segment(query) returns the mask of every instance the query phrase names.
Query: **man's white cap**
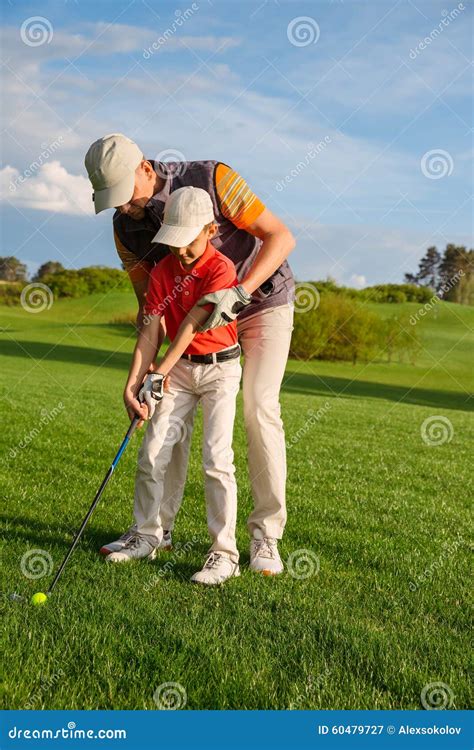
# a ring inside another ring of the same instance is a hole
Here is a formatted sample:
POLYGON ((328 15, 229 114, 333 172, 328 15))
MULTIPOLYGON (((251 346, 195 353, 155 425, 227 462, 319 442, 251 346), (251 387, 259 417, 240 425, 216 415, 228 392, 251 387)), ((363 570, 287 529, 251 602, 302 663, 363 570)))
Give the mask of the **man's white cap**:
POLYGON ((85 159, 85 165, 94 190, 93 197, 96 214, 106 209, 123 205, 129 202, 133 195, 135 180, 135 171, 143 158, 143 153, 135 143, 124 135, 117 133, 104 136, 93 143, 88 150, 85 159))
POLYGON ((171 193, 165 204, 163 224, 152 241, 175 247, 185 247, 198 237, 204 226, 215 221, 213 205, 209 194, 203 189, 190 186, 177 189, 171 193))

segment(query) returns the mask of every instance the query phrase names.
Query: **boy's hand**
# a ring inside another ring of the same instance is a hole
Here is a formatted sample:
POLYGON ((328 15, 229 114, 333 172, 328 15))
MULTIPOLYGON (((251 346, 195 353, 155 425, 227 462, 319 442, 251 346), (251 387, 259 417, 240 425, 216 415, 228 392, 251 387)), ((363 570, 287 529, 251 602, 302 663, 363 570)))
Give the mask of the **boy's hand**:
POLYGON ((130 389, 126 389, 123 395, 125 407, 131 421, 136 416, 142 417, 137 426, 139 429, 143 424, 144 420, 148 419, 148 409, 146 404, 141 404, 135 396, 133 391, 130 389))
MULTIPOLYGON (((161 363, 162 359, 160 361, 153 363, 148 370, 148 374, 157 373, 162 374, 161 363)), ((167 374, 164 379, 163 388, 164 392, 169 391, 170 387, 170 378, 167 374)))
POLYGON ((233 321, 241 310, 253 300, 241 284, 233 287, 210 293, 202 297, 196 304, 201 307, 212 302, 215 306, 213 311, 199 329, 201 332, 218 327, 224 326, 233 321))
POLYGON ((161 373, 154 372, 147 375, 138 395, 138 398, 142 406, 146 404, 147 410, 147 420, 152 418, 157 404, 162 400, 164 393, 164 386, 165 376, 161 373))

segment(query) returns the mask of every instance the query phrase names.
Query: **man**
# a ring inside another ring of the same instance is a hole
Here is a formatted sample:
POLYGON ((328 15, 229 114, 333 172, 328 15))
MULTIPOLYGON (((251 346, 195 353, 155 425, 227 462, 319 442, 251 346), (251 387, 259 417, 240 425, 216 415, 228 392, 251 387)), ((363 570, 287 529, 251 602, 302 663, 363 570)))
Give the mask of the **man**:
MULTIPOLYGON (((108 208, 117 208, 113 218, 115 242, 119 256, 130 277, 139 305, 137 324, 141 326, 149 275, 153 266, 170 252, 167 247, 153 241, 162 223, 165 203, 171 192, 185 186, 201 187, 211 195, 218 230, 212 241, 214 247, 234 262, 240 285, 208 294, 198 302, 216 304, 203 330, 224 325, 238 316, 238 334, 244 357, 243 376, 244 417, 248 443, 248 462, 254 508, 247 522, 251 537, 250 566, 252 570, 269 575, 279 574, 284 570, 276 542, 281 539, 286 521, 285 485, 286 481, 285 438, 280 414, 279 393, 288 355, 293 322, 294 279, 286 259, 295 244, 293 236, 286 226, 267 209, 238 174, 225 164, 215 161, 164 163, 147 160, 135 143, 121 134, 110 134, 94 142, 86 154, 85 163, 94 191, 93 197, 96 214, 108 208)), ((174 519, 181 503, 185 480, 190 430, 183 425, 184 438, 172 450, 178 452, 165 481, 162 517, 165 545, 170 546, 174 519)), ((133 526, 119 540, 101 549, 106 554, 121 549, 135 532, 133 526)), ((177 289, 182 280, 176 276, 177 289)), ((189 416, 189 429, 194 417, 189 416)))

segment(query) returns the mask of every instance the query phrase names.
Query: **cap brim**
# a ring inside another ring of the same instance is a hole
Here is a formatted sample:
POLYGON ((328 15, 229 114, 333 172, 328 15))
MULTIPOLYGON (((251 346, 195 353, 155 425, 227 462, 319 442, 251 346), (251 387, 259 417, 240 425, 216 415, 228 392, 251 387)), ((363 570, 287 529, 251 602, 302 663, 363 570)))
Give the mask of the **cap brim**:
POLYGON ((198 237, 204 226, 204 224, 197 227, 186 227, 163 224, 155 236, 153 237, 152 242, 164 244, 173 247, 184 247, 188 245, 198 237))
POLYGON ((135 173, 131 172, 126 178, 116 185, 99 191, 94 191, 94 203, 95 213, 97 214, 104 210, 117 207, 125 204, 129 202, 133 196, 135 184, 135 173))

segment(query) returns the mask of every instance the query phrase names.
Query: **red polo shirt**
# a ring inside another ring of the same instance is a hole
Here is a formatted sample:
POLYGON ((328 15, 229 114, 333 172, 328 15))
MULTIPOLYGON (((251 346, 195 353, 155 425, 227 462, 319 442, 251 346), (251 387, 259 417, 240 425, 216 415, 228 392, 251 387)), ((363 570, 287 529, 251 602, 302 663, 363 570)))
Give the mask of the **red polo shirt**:
MULTIPOLYGON (((151 271, 144 309, 144 315, 164 315, 168 337, 173 341, 183 320, 199 299, 209 293, 234 286, 238 283, 235 267, 232 261, 218 251, 208 242, 205 252, 198 260, 192 270, 188 271, 172 253, 159 262, 151 271)), ((237 325, 235 320, 227 325, 197 334, 185 351, 186 354, 203 354, 217 352, 237 343, 237 325)), ((204 306, 211 313, 214 307, 213 303, 204 306)))

